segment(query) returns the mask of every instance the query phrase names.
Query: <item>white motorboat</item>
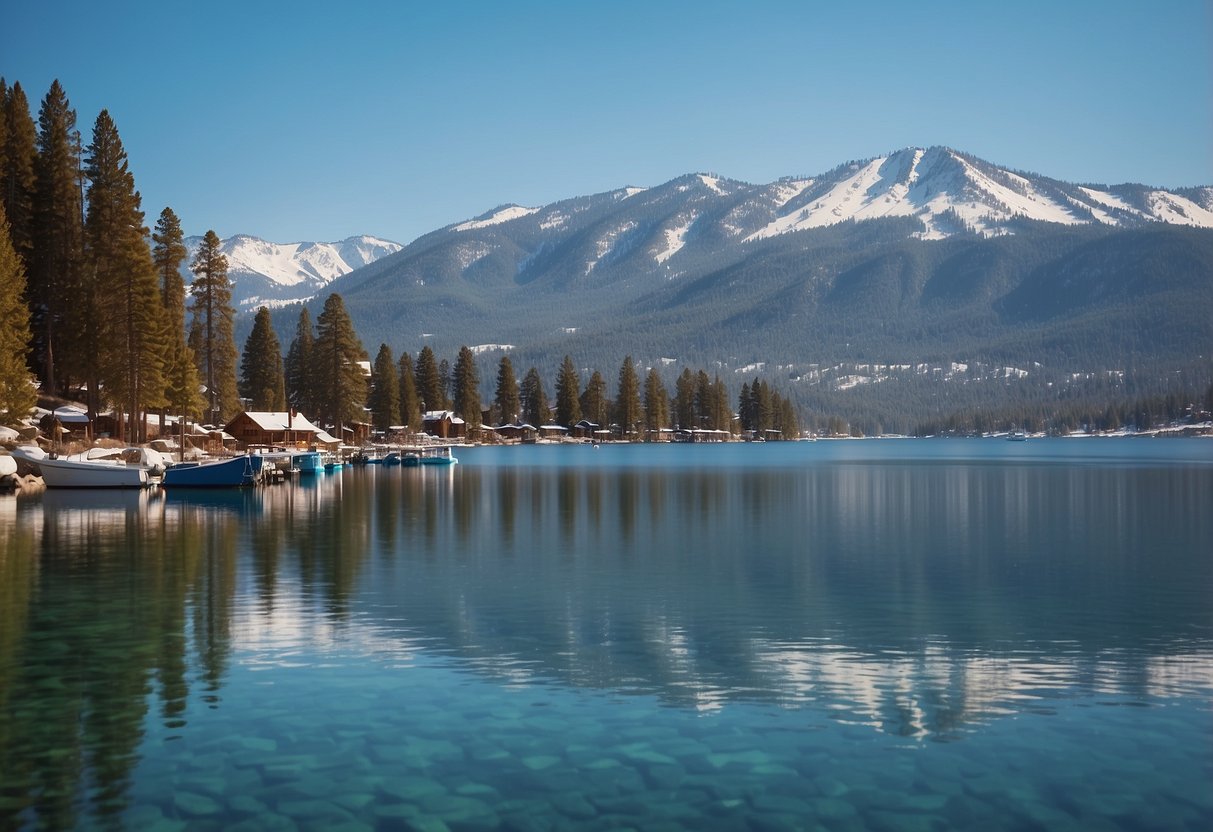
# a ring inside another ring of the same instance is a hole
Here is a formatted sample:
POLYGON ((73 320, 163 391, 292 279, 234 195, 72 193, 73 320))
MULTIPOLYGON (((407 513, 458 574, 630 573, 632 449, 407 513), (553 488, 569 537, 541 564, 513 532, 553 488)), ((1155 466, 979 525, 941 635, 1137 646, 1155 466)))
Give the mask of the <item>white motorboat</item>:
POLYGON ((33 461, 40 469, 44 483, 49 488, 139 488, 149 485, 148 469, 141 465, 106 459, 67 459, 49 455, 33 461))

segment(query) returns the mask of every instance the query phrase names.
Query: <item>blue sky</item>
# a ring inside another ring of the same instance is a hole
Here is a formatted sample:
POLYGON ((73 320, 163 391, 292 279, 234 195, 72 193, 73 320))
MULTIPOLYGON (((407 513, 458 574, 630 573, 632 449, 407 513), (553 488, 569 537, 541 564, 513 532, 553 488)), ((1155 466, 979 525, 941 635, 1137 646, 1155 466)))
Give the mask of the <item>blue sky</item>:
POLYGON ((402 242, 507 202, 532 206, 629 185, 651 187, 687 172, 709 172, 750 182, 821 173, 841 163, 911 146, 948 145, 1006 167, 1087 183, 1139 182, 1169 187, 1213 184, 1213 5, 1206 0, 1021 2, 646 2, 217 2, 197 4, 73 1, 7 8, 0 36, 0 76, 23 84, 35 114, 53 79, 59 78, 77 112, 86 144, 99 110, 108 108, 120 130, 150 224, 166 204, 180 216, 187 233, 250 234, 279 242, 332 241, 363 232, 402 242))

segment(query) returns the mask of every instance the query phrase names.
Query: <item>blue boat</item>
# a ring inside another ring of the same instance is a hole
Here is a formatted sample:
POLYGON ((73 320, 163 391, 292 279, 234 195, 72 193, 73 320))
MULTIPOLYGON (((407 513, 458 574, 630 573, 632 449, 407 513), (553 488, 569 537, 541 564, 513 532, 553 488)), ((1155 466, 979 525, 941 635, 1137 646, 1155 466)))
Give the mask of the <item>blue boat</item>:
POLYGON ((254 485, 259 481, 263 462, 260 456, 247 455, 223 460, 198 462, 182 462, 174 464, 165 471, 161 483, 162 487, 236 487, 254 485))
POLYGON ((291 462, 293 468, 297 470, 300 474, 314 474, 324 469, 321 456, 318 451, 307 451, 293 454, 291 462))
POLYGON ((458 459, 452 455, 452 449, 448 446, 425 449, 421 455, 419 460, 422 465, 451 465, 457 463, 458 459))

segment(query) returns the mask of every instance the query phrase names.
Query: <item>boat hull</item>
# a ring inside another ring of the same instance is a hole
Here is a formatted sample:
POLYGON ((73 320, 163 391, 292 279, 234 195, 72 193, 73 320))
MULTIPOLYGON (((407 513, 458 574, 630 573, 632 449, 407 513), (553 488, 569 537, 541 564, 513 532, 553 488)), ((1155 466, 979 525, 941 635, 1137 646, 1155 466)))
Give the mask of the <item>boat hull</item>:
POLYGON ((292 466, 301 474, 314 474, 323 469, 323 463, 320 453, 316 451, 295 453, 292 458, 292 466))
POLYGON ((162 480, 162 487, 212 487, 216 488, 249 486, 255 485, 258 480, 262 465, 261 457, 249 455, 215 462, 187 463, 180 463, 167 469, 162 480))
POLYGON ((47 457, 36 461, 40 469, 44 483, 49 488, 139 488, 147 486, 149 482, 147 470, 143 467, 114 462, 56 459, 47 457))

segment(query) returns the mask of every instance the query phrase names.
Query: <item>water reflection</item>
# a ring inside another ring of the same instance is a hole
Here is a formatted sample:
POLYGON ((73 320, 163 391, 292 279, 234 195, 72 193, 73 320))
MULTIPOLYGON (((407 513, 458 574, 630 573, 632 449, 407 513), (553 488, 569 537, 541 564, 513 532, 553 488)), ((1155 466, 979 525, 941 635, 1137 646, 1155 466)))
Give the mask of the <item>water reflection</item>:
POLYGON ((49 492, 14 500, 0 542, 0 827, 72 827, 80 812, 101 820, 122 814, 139 748, 153 721, 164 738, 187 737, 198 709, 221 710, 237 667, 259 672, 369 659, 390 671, 440 659, 499 684, 647 695, 678 709, 713 715, 732 702, 808 709, 891 736, 957 740, 1006 715, 1046 711, 1064 700, 1088 698, 1132 704, 1213 696, 1213 512, 1213 469, 1208 466, 1095 465, 886 462, 864 460, 757 470, 751 467, 458 466, 453 469, 360 469, 266 489, 228 492, 49 492))

